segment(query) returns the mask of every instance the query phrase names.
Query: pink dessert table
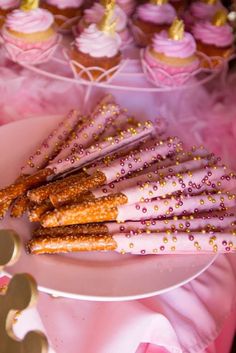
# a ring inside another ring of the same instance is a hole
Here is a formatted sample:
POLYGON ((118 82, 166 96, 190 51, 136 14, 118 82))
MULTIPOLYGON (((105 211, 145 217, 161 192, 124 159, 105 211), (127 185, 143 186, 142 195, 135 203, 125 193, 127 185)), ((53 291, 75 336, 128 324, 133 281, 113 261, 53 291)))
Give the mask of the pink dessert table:
MULTIPOLYGON (((46 333, 50 343, 50 353, 167 353, 229 353, 236 326, 236 255, 219 255, 206 270, 194 279, 183 285, 159 295, 147 298, 115 302, 83 300, 55 297, 41 292, 37 309, 30 309, 20 315, 15 326, 15 332, 20 338, 30 329, 40 329, 46 333)), ((234 96, 236 88, 236 77, 232 74, 223 90, 215 84, 214 90, 201 87, 189 92, 176 92, 168 96, 163 94, 157 97, 153 94, 148 97, 141 93, 136 96, 134 105, 131 99, 120 92, 113 92, 119 102, 141 117, 149 114, 160 115, 168 118, 169 130, 184 139, 186 144, 203 143, 211 150, 219 155, 232 167, 236 167, 234 155, 236 136, 236 110, 234 102, 234 96)), ((79 85, 62 83, 39 76, 27 70, 3 62, 0 69, 0 125, 6 124, 16 120, 36 117, 44 115, 49 119, 49 115, 66 114, 71 107, 79 108, 83 102, 83 91, 79 85)), ((103 94, 107 89, 93 91, 93 98, 103 94)), ((0 286, 3 287, 8 281, 8 277, 1 277, 0 286)))

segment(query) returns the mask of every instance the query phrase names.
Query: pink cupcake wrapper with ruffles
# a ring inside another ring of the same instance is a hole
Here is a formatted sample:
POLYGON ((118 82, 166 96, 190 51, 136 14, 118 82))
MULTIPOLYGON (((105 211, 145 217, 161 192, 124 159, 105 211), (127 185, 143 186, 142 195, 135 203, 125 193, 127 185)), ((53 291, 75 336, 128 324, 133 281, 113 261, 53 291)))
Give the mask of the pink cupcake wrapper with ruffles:
POLYGON ((60 35, 56 34, 52 36, 47 40, 43 41, 31 42, 24 41, 24 39, 14 37, 3 27, 2 34, 2 38, 4 42, 5 48, 12 61, 32 64, 44 62, 50 59, 57 48, 59 43, 60 43, 61 37, 60 35))
POLYGON ((186 82, 191 76, 191 74, 195 72, 199 67, 199 59, 194 60, 190 64, 181 66, 174 66, 168 65, 158 60, 151 55, 147 47, 141 54, 142 60, 142 64, 148 66, 144 71, 145 75, 151 80, 156 82, 157 84, 171 86, 180 85, 186 82))

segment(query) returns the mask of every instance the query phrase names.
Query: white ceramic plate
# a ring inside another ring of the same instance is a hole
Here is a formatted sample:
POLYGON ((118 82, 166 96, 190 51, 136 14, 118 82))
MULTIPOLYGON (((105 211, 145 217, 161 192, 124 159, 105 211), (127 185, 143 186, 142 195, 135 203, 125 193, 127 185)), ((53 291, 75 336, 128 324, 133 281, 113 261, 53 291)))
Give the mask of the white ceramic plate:
MULTIPOLYGON (((129 300, 147 297, 162 293, 186 283, 197 276, 210 266, 215 259, 216 255, 156 255, 142 256, 122 255, 115 253, 90 253, 58 255, 47 255, 35 256, 29 255, 23 250, 20 259, 16 265, 7 269, 8 274, 13 275, 18 272, 28 272, 36 278, 40 290, 51 294, 73 298, 90 300, 113 301, 129 300)), ((14 181, 18 175, 22 163, 38 144, 56 124, 60 117, 52 116, 25 120, 0 127, 0 186, 4 186, 14 181)), ((26 218, 15 220, 7 216, 0 224, 1 228, 13 229, 17 231, 24 243, 29 238, 32 226, 26 218)))

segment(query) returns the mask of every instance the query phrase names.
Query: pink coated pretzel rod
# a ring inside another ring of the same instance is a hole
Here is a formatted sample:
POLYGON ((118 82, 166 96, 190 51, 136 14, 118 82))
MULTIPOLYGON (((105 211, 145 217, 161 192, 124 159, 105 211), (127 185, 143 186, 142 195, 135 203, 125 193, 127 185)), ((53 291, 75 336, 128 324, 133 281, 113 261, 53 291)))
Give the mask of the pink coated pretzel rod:
POLYGON ((102 162, 98 164, 99 167, 86 168, 86 173, 90 175, 89 180, 73 183, 66 188, 60 191, 52 193, 50 196, 51 201, 55 207, 59 207, 78 195, 82 192, 91 190, 101 185, 107 184, 111 181, 118 179, 134 171, 144 168, 157 160, 164 158, 170 154, 174 153, 179 148, 181 148, 181 142, 176 138, 168 138, 167 140, 154 142, 149 142, 146 146, 130 152, 126 155, 117 158, 109 163, 106 168, 107 162, 102 162))
POLYGON ((115 136, 111 136, 107 137, 104 141, 98 142, 92 145, 88 148, 83 150, 83 149, 67 157, 66 159, 50 164, 50 168, 54 171, 55 174, 61 174, 66 172, 72 169, 77 169, 94 161, 102 158, 109 154, 121 149, 128 145, 134 145, 145 139, 149 137, 155 132, 155 126, 151 122, 147 122, 136 128, 130 128, 126 130, 115 136))
MULTIPOLYGON (((225 211, 236 206, 235 198, 235 194, 221 193, 215 194, 185 195, 175 196, 171 196, 170 198, 154 200, 132 204, 128 204, 125 195, 121 194, 125 203, 121 204, 116 203, 104 204, 103 200, 98 200, 71 205, 61 207, 45 214, 41 220, 42 227, 53 227, 77 224, 114 221, 120 222, 131 221, 138 221, 148 219, 157 219, 170 218, 174 216, 196 215, 203 212, 225 211)), ((116 200, 115 195, 114 195, 112 200, 116 200)))
POLYGON ((211 212, 214 210, 221 211, 225 211, 231 208, 235 207, 236 203, 234 194, 226 193, 221 193, 209 195, 205 194, 199 195, 189 195, 172 196, 168 199, 152 200, 148 202, 144 202, 132 204, 128 204, 120 206, 117 206, 117 214, 116 221, 121 222, 128 220, 137 220, 154 219, 169 218, 174 216, 185 215, 196 215, 202 212, 211 212))
POLYGON ((65 117, 63 119, 54 130, 53 130, 28 159, 26 163, 21 169, 21 173, 24 174, 30 175, 34 173, 40 169, 46 167, 51 158, 52 160, 58 153, 64 142, 68 137, 71 133, 75 127, 81 120, 81 115, 77 111, 73 110, 65 117))
POLYGON ((114 120, 119 116, 121 109, 117 104, 113 103, 107 104, 100 104, 98 109, 96 109, 96 112, 92 114, 88 121, 78 128, 73 135, 70 141, 66 143, 60 153, 54 159, 50 164, 50 168, 55 168, 58 163, 59 165, 63 164, 64 160, 68 158, 74 158, 71 156, 76 156, 78 152, 81 154, 100 137, 100 136, 112 122, 114 120))
MULTIPOLYGON (((132 179, 122 181, 116 188, 116 192, 120 192, 127 197, 128 203, 132 204, 136 202, 143 202, 155 198, 166 197, 176 193, 180 193, 192 195, 202 193, 203 191, 212 192, 216 192, 217 190, 226 191, 230 191, 236 187, 236 177, 233 173, 227 174, 226 168, 214 166, 215 167, 206 167, 200 170, 190 172, 175 176, 167 176, 164 178, 157 180, 150 180, 143 178, 137 181, 136 179, 134 184, 132 179)), ((96 193, 97 192, 93 193, 96 198, 96 193)))
POLYGON ((203 213, 196 216, 191 215, 189 216, 176 217, 164 220, 156 220, 134 221, 119 223, 115 222, 82 224, 78 224, 69 226, 65 226, 50 228, 43 228, 43 227, 36 229, 33 233, 33 237, 44 236, 49 236, 53 237, 58 236, 76 235, 89 234, 109 234, 122 233, 127 234, 156 233, 165 232, 168 234, 178 232, 190 232, 194 231, 211 232, 211 231, 224 232, 230 229, 236 229, 236 217, 233 213, 221 212, 211 214, 203 213))
POLYGON ((110 164, 105 163, 102 161, 95 167, 87 168, 86 172, 91 175, 95 171, 101 171, 106 177, 107 183, 117 180, 121 179, 127 175, 131 175, 133 172, 142 170, 147 168, 154 163, 158 161, 166 158, 182 149, 182 142, 176 137, 170 137, 165 140, 150 141, 146 143, 138 149, 130 151, 128 154, 117 158, 116 160, 112 160, 110 164))
MULTIPOLYGON (((230 229, 236 229, 236 217, 234 213, 230 212, 216 212, 212 213, 203 213, 195 215, 189 215, 170 218, 163 220, 156 220, 130 221, 122 223, 113 222, 103 223, 103 227, 107 229, 106 233, 112 234, 117 233, 133 234, 148 233, 156 233, 165 232, 168 234, 173 234, 176 232, 187 232, 189 233, 193 231, 212 232, 210 231, 224 232, 230 229)), ((49 228, 47 229, 53 231, 54 228, 49 228)), ((83 225, 77 225, 79 231, 79 226, 83 225)), ((63 228, 68 228, 66 227, 60 227, 63 228)))
POLYGON ((88 251, 115 251, 124 254, 128 253, 136 255, 159 254, 179 254, 212 253, 223 253, 236 252, 236 237, 231 233, 219 233, 215 232, 209 233, 195 232, 187 233, 181 232, 181 233, 168 235, 165 233, 136 234, 130 235, 119 233, 111 235, 107 234, 83 235, 71 235, 52 237, 47 236, 34 238, 29 241, 26 246, 29 253, 34 254, 45 254, 88 251))
MULTIPOLYGON (((204 153, 198 153, 204 151, 198 149, 193 152, 183 152, 166 159, 165 160, 151 166, 144 172, 151 173, 156 173, 159 177, 163 177, 167 175, 173 175, 177 173, 181 173, 191 171, 202 168, 207 165, 217 165, 218 161, 214 154, 204 153)), ((139 173, 143 175, 143 172, 139 173)))
MULTIPOLYGON (((184 184, 193 183, 201 184, 201 178, 208 177, 207 172, 211 173, 210 179, 217 178, 217 175, 223 175, 225 174, 223 166, 220 170, 217 166, 208 167, 209 159, 193 159, 193 160, 185 162, 169 167, 144 174, 139 175, 130 179, 121 180, 115 183, 112 183, 91 191, 96 198, 113 193, 122 192, 126 195, 131 203, 138 201, 141 199, 148 199, 161 196, 155 191, 161 188, 160 187, 164 183, 166 187, 172 183, 172 193, 178 191, 183 191, 183 186, 178 188, 178 184, 180 186, 179 180, 184 179, 184 184), (132 193, 135 198, 134 200, 132 197, 132 193), (200 172, 196 170, 200 168, 200 172), (213 171, 213 177, 212 174, 212 169, 213 171)), ((203 189, 204 185, 200 185, 199 188, 203 189)), ((166 189, 162 189, 162 192, 166 193, 166 189)))

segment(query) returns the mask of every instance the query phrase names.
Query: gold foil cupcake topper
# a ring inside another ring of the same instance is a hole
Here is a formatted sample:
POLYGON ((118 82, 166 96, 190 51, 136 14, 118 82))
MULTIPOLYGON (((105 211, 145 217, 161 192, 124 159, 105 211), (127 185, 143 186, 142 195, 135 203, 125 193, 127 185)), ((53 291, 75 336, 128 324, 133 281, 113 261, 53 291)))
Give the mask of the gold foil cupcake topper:
POLYGON ((184 25, 183 21, 176 18, 173 22, 171 26, 168 31, 169 38, 175 40, 179 40, 183 39, 184 35, 184 25))
POLYGON ((222 9, 220 10, 218 10, 215 14, 212 20, 212 24, 216 26, 220 26, 218 27, 225 25, 227 22, 227 17, 228 15, 226 11, 222 9))
POLYGON ((162 5, 168 3, 168 0, 150 0, 149 2, 154 5, 162 5))
POLYGON ((201 0, 201 2, 202 2, 209 5, 215 5, 217 1, 218 0, 201 0))
POLYGON ((39 0, 22 0, 21 2, 20 9, 24 11, 29 11, 35 9, 37 9, 39 6, 39 0))
POLYGON ((107 4, 105 8, 105 12, 103 17, 99 24, 98 25, 98 29, 108 34, 112 34, 111 35, 115 33, 116 26, 116 22, 114 19, 112 22, 112 18, 114 14, 115 1, 114 0, 110 0, 107 4))

